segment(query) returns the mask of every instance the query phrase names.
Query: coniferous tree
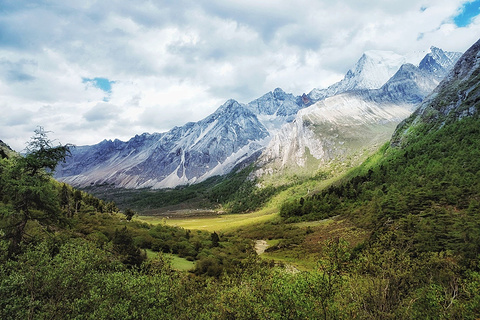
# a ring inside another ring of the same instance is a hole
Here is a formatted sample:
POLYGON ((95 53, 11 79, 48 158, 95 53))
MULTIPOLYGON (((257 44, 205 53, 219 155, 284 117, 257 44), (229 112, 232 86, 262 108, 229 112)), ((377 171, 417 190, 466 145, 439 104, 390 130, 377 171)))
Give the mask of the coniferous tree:
POLYGON ((138 247, 133 244, 133 239, 126 226, 124 228, 119 230, 116 228, 112 242, 116 253, 121 256, 122 262, 127 265, 134 266, 134 265, 138 266, 147 258, 138 247))
POLYGON ((39 127, 26 147, 26 156, 13 158, 3 164, 2 171, 4 179, 2 193, 7 205, 1 213, 6 222, 6 233, 11 242, 10 249, 10 253, 17 251, 22 240, 27 222, 31 220, 36 220, 40 223, 47 223, 59 218, 60 206, 58 199, 58 194, 53 184, 49 183, 53 171, 60 160, 64 160, 69 151, 69 145, 64 145, 54 146, 41 126, 39 127))
POLYGON ((212 247, 217 247, 219 246, 219 242, 220 240, 218 234, 215 232, 214 231, 211 235, 212 247))
POLYGON ((126 217, 127 221, 131 221, 131 220, 136 213, 135 211, 129 208, 125 210, 124 214, 126 217))
POLYGON ((70 203, 71 193, 68 187, 64 182, 62 185, 62 186, 60 194, 60 199, 62 208, 67 211, 67 215, 71 218, 72 214, 70 203))
POLYGON ((75 213, 79 213, 78 212, 80 209, 81 208, 82 194, 80 190, 75 190, 74 195, 75 213))

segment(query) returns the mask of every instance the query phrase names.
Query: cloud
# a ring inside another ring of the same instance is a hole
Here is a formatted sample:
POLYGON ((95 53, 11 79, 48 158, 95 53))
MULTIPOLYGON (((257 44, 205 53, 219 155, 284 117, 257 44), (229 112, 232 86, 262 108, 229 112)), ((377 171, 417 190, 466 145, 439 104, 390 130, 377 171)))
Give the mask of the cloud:
POLYGON ((36 78, 32 74, 34 73, 34 69, 37 67, 37 63, 35 61, 22 59, 15 62, 0 58, 0 74, 6 82, 27 82, 32 81, 36 78))
POLYGON ((391 50, 405 55, 412 52, 423 53, 432 45, 451 51, 463 51, 476 41, 480 30, 480 22, 474 17, 462 28, 457 21, 461 9, 479 1, 451 0, 414 0, 410 1, 350 0, 337 1, 315 0, 279 1, 231 0, 129 1, 125 0, 99 1, 52 0, 46 1, 17 0, 3 1, 0 23, 0 110, 5 116, 0 119, 0 139, 9 141, 14 148, 22 148, 38 124, 53 132, 62 143, 91 144, 107 139, 119 138, 123 140, 144 132, 159 132, 205 117, 230 98, 246 103, 277 87, 298 95, 317 87, 325 87, 340 79, 365 50, 391 50))
POLYGON ((20 107, 20 108, 11 109, 6 112, 3 113, 1 124, 3 126, 13 127, 28 124, 31 120, 33 115, 29 112, 30 111, 25 109, 20 107))
POLYGON ((105 122, 114 121, 118 116, 119 109, 115 106, 111 104, 105 102, 101 102, 90 108, 87 112, 82 115, 84 119, 89 122, 105 122))

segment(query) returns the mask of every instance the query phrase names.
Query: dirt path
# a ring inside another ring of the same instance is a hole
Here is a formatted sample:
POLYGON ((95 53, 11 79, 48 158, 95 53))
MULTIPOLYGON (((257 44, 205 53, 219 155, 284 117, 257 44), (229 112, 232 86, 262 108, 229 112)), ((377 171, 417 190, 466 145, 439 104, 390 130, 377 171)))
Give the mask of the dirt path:
POLYGON ((269 246, 265 240, 256 240, 255 243, 255 250, 259 256, 260 255, 269 247, 269 246))

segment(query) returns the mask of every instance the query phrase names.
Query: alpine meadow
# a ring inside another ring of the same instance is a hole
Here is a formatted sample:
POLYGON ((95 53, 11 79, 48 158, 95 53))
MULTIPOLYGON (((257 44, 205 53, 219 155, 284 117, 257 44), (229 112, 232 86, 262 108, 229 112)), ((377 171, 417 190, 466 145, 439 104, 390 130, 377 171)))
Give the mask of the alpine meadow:
MULTIPOLYGON (((297 96, 277 88, 245 104, 230 98, 205 118, 159 133, 140 133, 126 141, 106 139, 97 144, 77 146, 52 139, 49 129, 39 125, 21 153, 0 140, 0 319, 412 319, 480 319, 480 39, 463 53, 433 47, 415 57, 384 50, 366 50, 340 81, 297 96)), ((84 83, 99 85, 98 79, 84 78, 84 83)))

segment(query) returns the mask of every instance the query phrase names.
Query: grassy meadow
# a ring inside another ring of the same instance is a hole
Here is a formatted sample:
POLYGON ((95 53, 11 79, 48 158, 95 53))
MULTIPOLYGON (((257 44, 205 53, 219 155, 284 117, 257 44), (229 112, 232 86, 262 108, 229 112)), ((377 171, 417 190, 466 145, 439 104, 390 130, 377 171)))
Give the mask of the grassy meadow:
POLYGON ((190 216, 183 218, 177 216, 171 218, 167 216, 139 216, 135 218, 142 222, 146 222, 153 225, 164 224, 191 230, 201 230, 213 232, 221 232, 232 231, 239 228, 268 221, 276 217, 278 214, 269 210, 262 210, 257 212, 244 214, 217 214, 197 216, 190 216))
MULTIPOLYGON (((190 271, 194 269, 195 267, 195 263, 179 256, 174 254, 162 253, 165 258, 168 259, 173 269, 179 271, 190 271)), ((150 249, 145 249, 145 250, 147 254, 147 259, 152 260, 156 259, 158 257, 159 253, 154 251, 150 249)))

